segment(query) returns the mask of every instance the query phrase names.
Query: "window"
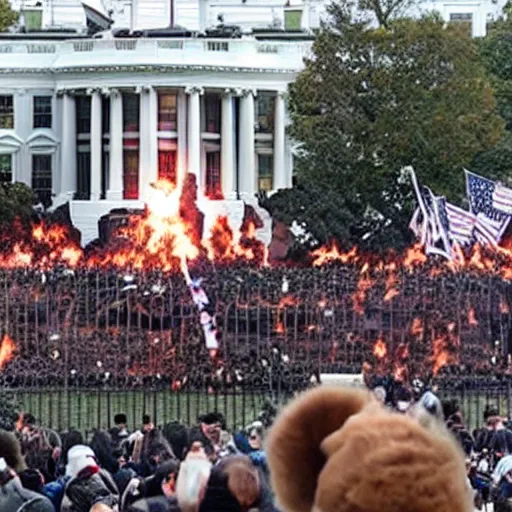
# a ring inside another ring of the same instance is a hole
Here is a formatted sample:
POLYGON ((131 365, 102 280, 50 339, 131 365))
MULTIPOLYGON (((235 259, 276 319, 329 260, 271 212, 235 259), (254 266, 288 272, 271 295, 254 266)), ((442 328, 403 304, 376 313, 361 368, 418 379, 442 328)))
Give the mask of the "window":
POLYGON ((210 199, 222 199, 221 177, 220 164, 220 152, 206 152, 206 196, 210 199))
POLYGON ((176 159, 177 159, 176 151, 172 150, 159 150, 158 157, 158 178, 167 180, 175 185, 177 181, 177 163, 176 159))
POLYGON ((123 177, 124 186, 123 188, 124 192, 123 199, 138 199, 139 191, 139 150, 125 149, 124 152, 124 168, 123 177))
POLYGON ((221 104, 220 95, 216 94, 205 94, 204 101, 205 108, 204 125, 204 131, 208 133, 220 134, 221 113, 221 104))
POLYGON ((258 157, 258 189, 261 191, 269 191, 273 189, 273 155, 259 154, 258 157))
POLYGON ((2 95, 0 98, 0 129, 14 129, 14 118, 13 95, 2 95))
POLYGON ((38 199, 45 207, 49 207, 52 203, 52 155, 33 155, 32 160, 32 188, 38 199))
POLYGON ((472 34, 473 16, 472 13, 450 13, 450 23, 456 23, 462 25, 471 37, 472 34))
POLYGON ((12 155, 0 155, 0 183, 12 183, 13 179, 12 168, 12 155))
POLYGON ((170 93, 159 93, 158 98, 158 131, 177 131, 177 95, 170 93))
POLYGON ((77 130, 77 134, 89 134, 91 127, 91 98, 86 96, 76 96, 76 110, 77 130))
POLYGON ((139 95, 132 93, 123 93, 123 132, 139 132, 139 118, 140 114, 139 109, 139 95))
POLYGON ((256 125, 256 132, 259 133, 272 134, 274 130, 274 113, 275 97, 268 93, 262 93, 257 96, 255 105, 256 125))
POLYGON ((75 199, 80 200, 90 200, 90 186, 91 188, 90 171, 91 157, 89 149, 85 150, 82 149, 77 152, 77 188, 75 196, 75 199))
POLYGON ((110 99, 108 98, 102 98, 102 132, 104 135, 109 134, 110 130, 110 99))
POLYGON ((34 96, 33 101, 33 125, 34 129, 39 128, 51 128, 52 124, 52 96, 34 96))

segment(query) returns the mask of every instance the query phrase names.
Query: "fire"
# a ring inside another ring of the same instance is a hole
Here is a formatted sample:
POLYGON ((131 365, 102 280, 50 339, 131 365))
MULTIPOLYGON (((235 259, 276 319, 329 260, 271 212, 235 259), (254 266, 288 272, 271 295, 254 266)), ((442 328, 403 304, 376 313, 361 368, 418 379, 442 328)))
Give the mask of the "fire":
POLYGON ((468 321, 469 325, 474 327, 478 326, 478 322, 476 318, 475 311, 473 307, 470 307, 468 311, 468 321))
POLYGON ((404 267, 409 268, 411 267, 425 264, 428 258, 425 253, 421 244, 416 244, 409 248, 406 252, 404 257, 403 262, 404 267))
POLYGON ((433 374, 437 375, 440 369, 450 363, 450 355, 446 347, 446 340, 444 336, 441 336, 433 340, 433 374))
POLYGON ((379 337, 375 344, 373 349, 373 353, 377 358, 381 360, 385 358, 387 354, 387 347, 383 339, 379 337))
POLYGON ((313 266, 320 266, 330 262, 337 261, 345 264, 356 260, 357 256, 357 247, 353 247, 349 252, 345 253, 341 252, 335 242, 329 247, 323 246, 316 250, 312 252, 313 262, 313 266))
POLYGON ((353 304, 354 311, 360 315, 364 315, 364 307, 366 300, 367 292, 374 284, 374 280, 370 278, 366 277, 367 278, 361 278, 358 282, 356 290, 352 296, 353 304))
POLYGON ((423 323, 421 319, 417 317, 416 316, 413 320, 410 331, 413 336, 421 336, 423 333, 423 323))
POLYGON ((0 345, 0 371, 4 368, 6 364, 10 362, 14 356, 16 350, 16 346, 13 340, 9 336, 8 334, 4 334, 2 341, 0 345))
POLYGON ((400 292, 395 288, 391 288, 393 289, 388 290, 385 295, 384 297, 384 301, 387 302, 391 301, 394 297, 400 294, 400 292))

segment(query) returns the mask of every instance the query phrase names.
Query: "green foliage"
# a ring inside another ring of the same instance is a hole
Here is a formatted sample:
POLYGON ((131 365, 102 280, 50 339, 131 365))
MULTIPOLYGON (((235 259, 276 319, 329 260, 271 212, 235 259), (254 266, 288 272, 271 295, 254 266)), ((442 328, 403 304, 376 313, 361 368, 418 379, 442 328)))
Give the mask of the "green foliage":
MULTIPOLYGON (((382 240, 386 247, 403 245, 411 241, 407 227, 412 206, 411 186, 402 169, 413 165, 421 180, 452 201, 460 202, 465 192, 462 167, 470 165, 474 156, 494 146, 503 133, 503 122, 497 113, 492 87, 487 79, 476 44, 462 27, 455 25, 446 26, 439 17, 432 15, 417 20, 401 19, 389 22, 389 28, 370 28, 368 21, 353 21, 353 5, 347 0, 330 7, 332 21, 319 31, 313 46, 314 56, 306 61, 306 66, 289 89, 290 134, 300 145, 296 162, 296 172, 304 190, 316 188, 329 194, 336 209, 336 218, 320 231, 312 224, 312 234, 319 239, 324 239, 328 232, 348 244, 358 244, 374 249, 382 240), (342 232, 336 224, 347 223, 342 232)), ((292 214, 284 211, 286 202, 302 212, 303 217, 315 217, 316 201, 298 190, 291 192, 281 192, 269 201, 281 217, 292 214)))
POLYGON ((30 220, 32 213, 32 208, 34 197, 33 191, 26 185, 22 183, 8 183, 0 185, 0 226, 12 226, 13 222, 18 219, 22 222, 26 222, 30 220))
POLYGON ((487 36, 480 41, 479 46, 483 61, 491 78, 495 91, 499 111, 506 124, 506 132, 498 144, 489 150, 478 154, 472 166, 475 171, 490 177, 501 178, 505 181, 512 182, 512 72, 512 21, 510 17, 511 4, 506 4, 504 11, 509 11, 508 19, 499 20, 491 26, 487 36))
POLYGON ((12 397, 2 391, 0 394, 0 429, 11 431, 14 429, 14 425, 17 419, 18 415, 18 408, 15 402, 12 397))
POLYGON ((7 29, 18 21, 18 13, 12 10, 9 0, 0 0, 0 32, 6 31, 7 29))

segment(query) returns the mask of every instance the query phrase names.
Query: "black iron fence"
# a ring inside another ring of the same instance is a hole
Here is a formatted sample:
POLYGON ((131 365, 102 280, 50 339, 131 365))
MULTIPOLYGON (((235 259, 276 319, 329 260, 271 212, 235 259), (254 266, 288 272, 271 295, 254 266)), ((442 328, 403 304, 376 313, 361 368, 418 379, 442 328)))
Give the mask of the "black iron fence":
MULTIPOLYGON (((240 389, 236 391, 204 391, 149 389, 128 390, 124 389, 58 388, 47 388, 12 389, 7 392, 22 409, 32 413, 44 424, 60 431, 72 428, 87 432, 97 428, 110 428, 113 424, 113 418, 116 413, 122 412, 126 414, 131 428, 140 427, 143 414, 149 414, 156 425, 163 425, 172 421, 178 421, 191 426, 196 423, 199 415, 212 411, 219 411, 225 416, 228 427, 233 429, 244 426, 263 415, 270 404, 277 409, 288 401, 293 394, 284 390, 256 389, 240 389)), ((466 424, 472 429, 483 426, 484 409, 490 405, 496 406, 502 415, 512 419, 512 385, 511 381, 491 382, 485 379, 463 382, 448 381, 437 383, 435 390, 441 399, 458 399, 466 424)))

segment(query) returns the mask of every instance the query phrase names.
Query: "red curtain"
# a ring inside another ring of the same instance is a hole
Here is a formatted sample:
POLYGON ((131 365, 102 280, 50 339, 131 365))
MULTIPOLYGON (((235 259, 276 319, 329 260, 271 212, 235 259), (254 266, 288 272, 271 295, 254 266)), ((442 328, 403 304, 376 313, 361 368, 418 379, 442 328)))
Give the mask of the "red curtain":
POLYGON ((172 183, 176 184, 177 179, 176 164, 176 151, 159 151, 159 155, 158 172, 159 179, 166 179, 172 183))

